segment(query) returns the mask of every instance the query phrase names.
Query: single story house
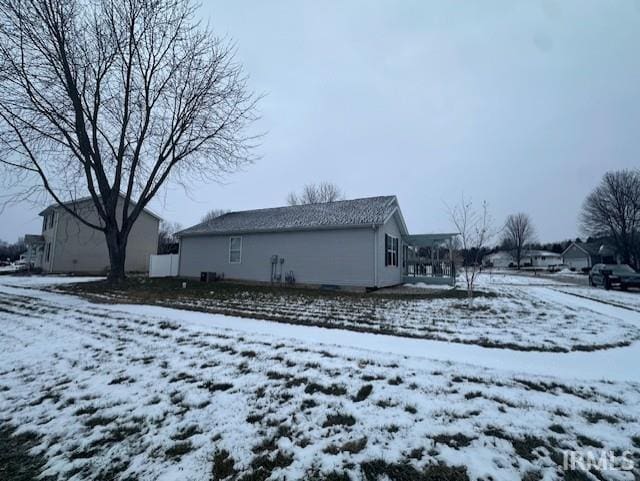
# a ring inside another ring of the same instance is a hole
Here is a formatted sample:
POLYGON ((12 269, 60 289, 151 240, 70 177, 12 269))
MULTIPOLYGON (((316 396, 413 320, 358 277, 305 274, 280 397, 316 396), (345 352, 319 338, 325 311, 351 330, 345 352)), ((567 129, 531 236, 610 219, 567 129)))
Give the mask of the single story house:
POLYGON ((569 268, 577 270, 589 269, 594 265, 600 263, 604 263, 608 264, 619 263, 619 260, 614 248, 604 241, 594 241, 581 243, 573 242, 562 252, 563 262, 569 268))
MULTIPOLYGON (((24 237, 28 248, 27 253, 33 253, 34 266, 40 267, 44 273, 68 273, 103 274, 109 270, 109 255, 104 234, 85 225, 58 204, 52 204, 39 213, 43 218, 42 231, 41 235, 28 235, 24 237)), ((157 253, 158 234, 160 218, 148 209, 144 209, 133 226, 128 239, 125 269, 130 272, 148 272, 149 256, 157 253)), ((102 222, 90 197, 86 197, 65 204, 86 219, 97 224, 102 222)), ((120 211, 122 211, 122 206, 120 201, 120 211)))
MULTIPOLYGON (((522 251, 520 264, 521 268, 546 268, 558 266, 562 264, 562 255, 554 252, 539 250, 532 250, 528 249, 522 251)), ((483 265, 487 267, 506 268, 512 268, 517 266, 517 261, 513 251, 507 251, 501 250, 483 257, 483 265)))
POLYGON ((365 287, 383 287, 409 282, 451 283, 455 277, 450 247, 454 234, 409 235, 396 196, 382 196, 333 202, 231 212, 177 233, 180 242, 178 276, 196 278, 211 271, 218 277, 256 282, 365 287))
POLYGON ((558 266, 562 264, 562 254, 541 250, 526 250, 522 253, 521 262, 521 266, 539 268, 545 268, 558 266))

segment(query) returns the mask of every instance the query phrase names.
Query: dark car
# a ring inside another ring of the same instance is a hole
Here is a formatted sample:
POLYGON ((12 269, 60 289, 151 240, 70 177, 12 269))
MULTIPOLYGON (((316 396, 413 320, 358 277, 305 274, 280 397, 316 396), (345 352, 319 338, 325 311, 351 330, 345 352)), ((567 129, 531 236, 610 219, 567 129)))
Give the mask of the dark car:
POLYGON ((602 286, 606 289, 617 287, 625 291, 628 287, 640 287, 640 274, 638 273, 629 266, 625 264, 595 264, 591 270, 589 277, 590 284, 593 286, 602 286))

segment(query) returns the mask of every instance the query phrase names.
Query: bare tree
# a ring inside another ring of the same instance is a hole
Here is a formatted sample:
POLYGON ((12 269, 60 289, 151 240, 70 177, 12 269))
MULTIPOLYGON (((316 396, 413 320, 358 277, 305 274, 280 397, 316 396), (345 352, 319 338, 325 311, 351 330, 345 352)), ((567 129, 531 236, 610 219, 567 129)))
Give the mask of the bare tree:
POLYGON ((640 268, 640 170, 623 170, 621 171, 607 172, 596 189, 587 197, 582 207, 581 220, 581 227, 586 234, 596 237, 606 236, 610 238, 622 260, 638 269, 640 268))
POLYGON ((221 216, 229 212, 229 210, 221 209, 211 209, 204 215, 203 215, 201 219, 201 223, 208 223, 212 221, 212 220, 221 216))
POLYGON ((317 184, 312 183, 305 185, 301 193, 299 194, 292 192, 288 194, 287 199, 288 205, 296 205, 322 203, 327 203, 342 200, 344 199, 344 194, 340 188, 335 184, 325 181, 317 184))
POLYGON ((480 271, 482 256, 495 233, 492 226, 492 219, 488 211, 487 203, 483 202, 478 210, 472 202, 463 195, 459 204, 448 208, 449 216, 451 221, 458 233, 458 244, 463 253, 462 268, 467 290, 469 308, 473 299, 475 282, 480 271))
POLYGON ((123 280, 128 235, 140 213, 166 182, 173 181, 185 187, 198 180, 217 180, 252 160, 251 150, 255 139, 244 132, 255 117, 255 98, 248 90, 241 66, 234 60, 234 48, 196 20, 196 7, 187 0, 107 0, 96 2, 77 0, 0 0, 0 159, 5 183, 21 187, 20 198, 50 197, 83 224, 104 233, 109 252, 111 281, 123 280), (84 215, 66 201, 89 195, 95 208, 95 216, 84 215))
POLYGON ((176 235, 182 228, 181 224, 174 222, 162 221, 159 227, 158 244, 158 254, 177 254, 178 250, 177 246, 178 242, 176 235))
POLYGON ((529 215, 524 213, 510 214, 506 220, 503 230, 502 240, 502 244, 513 253, 516 263, 518 269, 520 269, 524 248, 529 244, 535 241, 535 231, 533 224, 529 215))

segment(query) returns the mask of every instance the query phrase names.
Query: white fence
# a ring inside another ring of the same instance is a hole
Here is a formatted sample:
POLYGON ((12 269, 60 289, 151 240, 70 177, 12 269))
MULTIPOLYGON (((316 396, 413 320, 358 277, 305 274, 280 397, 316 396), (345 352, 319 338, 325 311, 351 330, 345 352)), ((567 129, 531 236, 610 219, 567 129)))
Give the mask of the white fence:
POLYGON ((166 255, 150 255, 149 272, 149 277, 170 277, 178 275, 179 254, 170 254, 166 255))

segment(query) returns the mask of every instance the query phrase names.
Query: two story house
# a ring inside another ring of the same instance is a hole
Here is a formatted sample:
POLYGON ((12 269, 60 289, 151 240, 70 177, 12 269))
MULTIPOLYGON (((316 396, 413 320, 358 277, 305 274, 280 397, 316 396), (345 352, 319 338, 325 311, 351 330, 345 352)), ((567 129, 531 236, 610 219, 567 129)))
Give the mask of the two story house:
MULTIPOLYGON (((30 263, 35 268, 41 268, 44 273, 67 273, 100 274, 107 272, 109 265, 108 249, 103 233, 85 225, 58 204, 52 204, 39 213, 43 218, 42 231, 41 235, 26 235, 25 239, 30 257, 30 263)), ((148 272, 149 256, 157 253, 157 246, 160 217, 145 208, 136 221, 129 235, 125 269, 129 272, 148 272)), ((99 216, 90 198, 84 198, 65 204, 91 222, 100 223, 99 216)))

